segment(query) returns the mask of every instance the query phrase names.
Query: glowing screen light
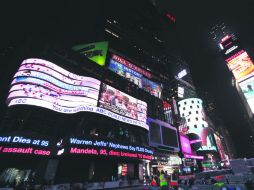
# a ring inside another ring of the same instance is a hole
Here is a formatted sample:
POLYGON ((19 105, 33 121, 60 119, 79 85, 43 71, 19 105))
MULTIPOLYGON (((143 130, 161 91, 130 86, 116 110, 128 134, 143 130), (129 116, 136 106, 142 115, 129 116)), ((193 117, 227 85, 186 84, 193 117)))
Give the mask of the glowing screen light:
POLYGON ((187 72, 185 68, 183 71, 182 69, 182 71, 177 74, 179 75, 177 75, 179 79, 180 79, 187 75, 187 72))
POLYGON ((254 77, 251 77, 251 78, 244 81, 240 83, 239 84, 239 85, 250 108, 253 114, 254 112, 254 77))
POLYGON ((18 71, 14 76, 14 80, 11 82, 12 86, 9 92, 7 99, 7 103, 10 103, 13 99, 22 98, 30 98, 35 99, 62 106, 70 108, 88 105, 92 106, 96 106, 97 104, 99 94, 100 82, 99 80, 88 77, 79 76, 69 72, 57 66, 52 63, 39 59, 26 59, 22 64, 18 71))
POLYGON ((226 61, 228 64, 229 69, 232 71, 234 76, 236 80, 243 80, 250 77, 254 75, 254 67, 253 63, 250 58, 248 54, 243 50, 241 51, 240 51, 234 55, 227 59, 226 60, 226 61))
POLYGON ((119 114, 139 121, 146 122, 147 116, 147 105, 146 103, 142 101, 132 97, 108 85, 104 84, 102 86, 102 90, 99 102, 99 106, 106 109, 119 114))
POLYGON ((202 100, 197 98, 187 98, 189 99, 185 99, 178 102, 180 114, 183 117, 185 117, 187 125, 190 129, 185 133, 190 134, 192 133, 198 135, 202 143, 202 148, 198 149, 199 151, 208 150, 216 150, 215 142, 214 142, 212 134, 209 129, 208 127, 208 123, 206 121, 206 116, 204 112, 202 104, 202 100))
POLYGON ((71 73, 52 63, 41 59, 25 59, 18 71, 14 76, 9 94, 6 101, 9 106, 20 105, 30 105, 42 107, 65 114, 71 114, 83 111, 87 112, 91 112, 107 116, 122 122, 128 123, 142 127, 148 130, 148 126, 146 123, 146 110, 147 108, 146 103, 122 93, 120 94, 129 100, 128 113, 123 114, 125 110, 119 108, 120 112, 117 112, 113 109, 105 110, 107 109, 99 108, 97 106, 99 95, 99 91, 101 82, 98 80, 93 78, 81 76, 71 73), (117 114, 122 114, 122 116, 117 114))
POLYGON ((159 98, 161 98, 162 90, 162 86, 146 78, 150 78, 153 76, 149 72, 136 66, 128 61, 117 55, 113 54, 108 67, 109 69, 110 70, 125 78, 131 82, 135 84, 140 88, 159 98))
POLYGON ((184 153, 192 154, 192 152, 189 139, 186 137, 182 135, 180 135, 180 139, 182 151, 184 153))
POLYGON ((105 65, 106 57, 108 46, 108 42, 95 42, 97 43, 92 43, 80 45, 75 46, 72 48, 74 51, 78 51, 79 53, 84 55, 89 59, 97 63, 98 65, 103 66, 105 65))

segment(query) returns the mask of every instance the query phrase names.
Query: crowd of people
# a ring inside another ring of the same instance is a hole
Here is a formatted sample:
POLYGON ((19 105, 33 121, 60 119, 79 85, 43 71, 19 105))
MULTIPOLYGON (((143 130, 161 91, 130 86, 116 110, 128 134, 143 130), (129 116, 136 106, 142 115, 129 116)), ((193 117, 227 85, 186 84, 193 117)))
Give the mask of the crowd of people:
POLYGON ((177 189, 180 187, 188 189, 192 184, 190 180, 180 180, 179 178, 179 174, 177 170, 173 170, 175 171, 170 175, 166 172, 168 171, 161 170, 161 172, 159 172, 150 177, 147 176, 146 178, 147 184, 145 188, 145 189, 154 190, 162 190, 177 189))

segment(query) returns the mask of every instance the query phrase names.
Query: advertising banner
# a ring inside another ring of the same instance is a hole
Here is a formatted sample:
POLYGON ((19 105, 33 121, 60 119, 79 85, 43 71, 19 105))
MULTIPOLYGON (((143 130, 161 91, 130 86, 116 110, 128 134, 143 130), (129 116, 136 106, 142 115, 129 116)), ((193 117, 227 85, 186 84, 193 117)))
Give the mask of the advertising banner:
POLYGON ((244 81, 240 83, 239 84, 239 85, 250 108, 253 114, 254 112, 254 77, 251 77, 251 78, 244 81))
POLYGON ((201 142, 201 147, 197 150, 200 151, 209 151, 211 150, 216 151, 216 148, 215 143, 213 139, 213 134, 211 130, 210 130, 208 126, 208 122, 206 120, 206 115, 203 108, 203 102, 201 99, 195 98, 187 98, 189 99, 184 99, 178 102, 180 115, 183 117, 181 129, 184 129, 184 133, 188 135, 189 136, 195 136, 195 139, 190 138, 190 143, 192 144, 201 142))
POLYGON ((224 149, 221 141, 220 137, 215 134, 214 135, 214 136, 218 150, 219 154, 220 154, 221 160, 226 160, 226 157, 224 149))
POLYGON ((84 55, 89 59, 97 63, 98 65, 103 66, 105 65, 106 56, 108 48, 108 42, 104 41, 105 42, 98 42, 86 44, 81 45, 77 45, 71 48, 75 51, 79 52, 79 53, 84 55))
POLYGON ((162 88, 160 85, 150 80, 143 76, 148 76, 146 77, 151 78, 151 74, 146 71, 141 69, 122 58, 114 54, 113 55, 112 59, 110 59, 110 63, 108 67, 110 70, 114 72, 132 82, 138 86, 138 87, 143 89, 148 92, 152 95, 156 97, 161 98, 162 88))
POLYGON ((192 154, 192 152, 189 139, 187 139, 189 138, 182 135, 180 135, 180 139, 182 151, 184 153, 192 154))
POLYGON ((146 122, 147 116, 147 105, 146 103, 142 101, 132 97, 108 85, 104 84, 102 86, 101 93, 99 101, 99 107, 101 107, 121 115, 134 119, 139 121, 146 122))
POLYGON ((123 65, 112 59, 110 59, 110 63, 108 68, 112 71, 125 78, 132 82, 141 88, 142 88, 142 84, 141 80, 143 76, 137 72, 123 65))
POLYGON ((250 58, 248 54, 244 51, 243 50, 239 52, 226 60, 228 62, 228 66, 231 71, 232 71, 234 76, 236 80, 243 80, 249 77, 254 75, 254 67, 253 63, 250 58))

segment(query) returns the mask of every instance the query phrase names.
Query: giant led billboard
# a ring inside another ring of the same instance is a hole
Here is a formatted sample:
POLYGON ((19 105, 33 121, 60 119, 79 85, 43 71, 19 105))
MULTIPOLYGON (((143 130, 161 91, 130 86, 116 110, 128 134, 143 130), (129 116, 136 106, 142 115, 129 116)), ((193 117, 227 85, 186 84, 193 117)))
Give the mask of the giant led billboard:
POLYGON ((110 62, 108 68, 112 71, 125 78, 137 85, 138 87, 143 89, 148 92, 152 95, 157 96, 155 97, 161 98, 162 87, 158 84, 157 83, 152 81, 149 79, 147 79, 152 77, 152 75, 150 73, 134 65, 128 61, 114 54, 113 55, 111 60, 110 58, 110 62))
POLYGON ((243 80, 250 77, 254 75, 254 67, 253 63, 250 58, 248 54, 243 50, 240 51, 234 55, 227 59, 226 60, 226 61, 228 64, 229 69, 232 71, 234 76, 236 80, 243 80))
POLYGON ((79 76, 69 72, 51 63, 44 60, 38 59, 27 59, 22 63, 11 84, 12 85, 7 98, 7 103, 10 103, 13 99, 20 98, 26 98, 32 101, 39 100, 56 105, 59 105, 68 108, 87 105, 96 106, 98 99, 100 85, 100 81, 89 77, 79 76))
POLYGON ((117 120, 123 122, 139 126, 148 129, 146 122, 146 103, 136 100, 129 96, 124 94, 125 98, 129 100, 128 113, 122 114, 123 111, 117 112, 97 107, 100 87, 101 82, 98 80, 90 77, 80 76, 72 73, 50 62, 45 60, 32 58, 24 60, 16 74, 14 76, 9 93, 6 101, 8 106, 23 105, 31 105, 46 108, 60 113, 71 114, 83 111, 87 112, 91 112, 107 116, 117 120))
POLYGON ((104 84, 102 84, 101 94, 100 97, 99 102, 99 106, 106 109, 118 114, 137 120, 142 122, 146 122, 147 116, 147 105, 146 103, 142 101, 132 97, 108 85, 104 84))
POLYGON ((206 116, 204 111, 203 108, 203 103, 201 99, 195 98, 187 98, 189 99, 184 99, 178 102, 179 110, 180 114, 186 121, 187 128, 188 130, 184 133, 187 134, 195 134, 199 139, 202 143, 200 149, 199 147, 198 151, 211 150, 216 150, 215 141, 214 143, 213 136, 211 130, 209 130, 208 124, 206 120, 206 116))
POLYGON ((249 106, 253 114, 254 112, 254 77, 251 77, 251 78, 239 83, 239 85, 249 106))

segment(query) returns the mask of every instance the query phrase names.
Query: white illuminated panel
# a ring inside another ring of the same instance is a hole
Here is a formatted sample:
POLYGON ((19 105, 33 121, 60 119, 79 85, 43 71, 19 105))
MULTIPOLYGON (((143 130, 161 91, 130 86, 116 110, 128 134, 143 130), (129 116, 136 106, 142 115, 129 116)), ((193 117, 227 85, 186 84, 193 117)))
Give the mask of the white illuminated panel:
POLYGON ((91 112, 107 116, 116 120, 130 124, 142 127, 148 130, 149 129, 147 124, 144 122, 139 121, 122 116, 114 113, 108 110, 101 108, 93 106, 79 106, 70 108, 58 105, 42 100, 31 98, 17 98, 11 100, 8 106, 19 105, 30 105, 42 107, 55 111, 62 113, 71 114, 84 111, 85 112, 91 112))
POLYGON ((254 77, 251 77, 251 78, 244 81, 240 83, 239 84, 240 87, 249 106, 253 114, 254 112, 254 77))
POLYGON ((179 75, 177 75, 179 79, 180 79, 187 75, 187 72, 185 68, 183 71, 182 69, 182 71, 177 74, 179 75))
POLYGON ((203 108, 202 104, 203 104, 202 100, 197 98, 187 98, 189 99, 185 99, 178 102, 179 108, 179 110, 181 117, 185 117, 187 125, 189 128, 188 133, 193 133, 198 135, 204 142, 202 148, 202 150, 216 150, 216 148, 212 143, 212 141, 208 138, 207 134, 208 124, 206 120, 206 117, 203 108), (206 138, 206 139, 203 138, 207 137, 206 138))

